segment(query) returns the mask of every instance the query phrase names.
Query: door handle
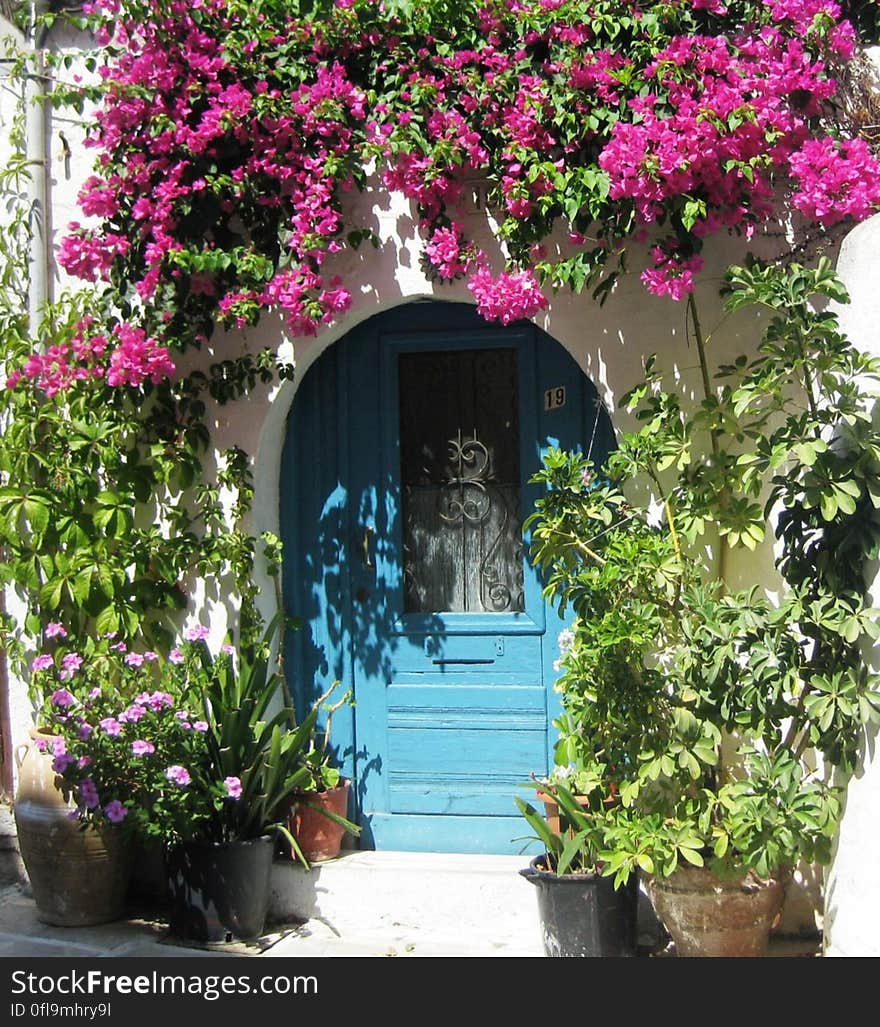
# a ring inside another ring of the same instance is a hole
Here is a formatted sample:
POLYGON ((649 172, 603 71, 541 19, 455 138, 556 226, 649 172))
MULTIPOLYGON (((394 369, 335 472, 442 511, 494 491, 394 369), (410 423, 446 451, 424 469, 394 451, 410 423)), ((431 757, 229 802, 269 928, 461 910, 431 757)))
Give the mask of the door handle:
POLYGON ((371 556, 371 545, 374 534, 374 528, 369 525, 365 526, 362 544, 362 556, 363 566, 368 569, 372 569, 374 566, 371 556))

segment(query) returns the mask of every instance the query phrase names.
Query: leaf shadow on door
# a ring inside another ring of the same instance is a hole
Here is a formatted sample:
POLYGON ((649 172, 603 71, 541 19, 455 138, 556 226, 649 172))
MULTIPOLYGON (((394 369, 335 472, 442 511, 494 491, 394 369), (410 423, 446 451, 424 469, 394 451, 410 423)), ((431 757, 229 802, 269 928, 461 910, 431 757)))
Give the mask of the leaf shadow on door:
MULTIPOLYGON (((291 686, 301 716, 334 680, 353 690, 354 707, 342 707, 333 716, 330 748, 346 776, 354 778, 353 799, 356 808, 350 811, 362 825, 361 848, 373 847, 366 799, 368 792, 382 791, 378 779, 388 772, 385 761, 387 712, 384 691, 394 677, 396 649, 400 643, 399 607, 403 572, 399 560, 399 485, 383 478, 364 488, 351 488, 346 475, 337 474, 334 480, 312 481, 307 493, 316 498, 305 503, 318 511, 310 518, 301 500, 297 551, 288 562, 293 568, 285 585, 287 612, 303 623, 300 629, 288 634, 287 647, 291 686)), ((442 646, 443 636, 440 618, 426 618, 427 655, 442 646)))

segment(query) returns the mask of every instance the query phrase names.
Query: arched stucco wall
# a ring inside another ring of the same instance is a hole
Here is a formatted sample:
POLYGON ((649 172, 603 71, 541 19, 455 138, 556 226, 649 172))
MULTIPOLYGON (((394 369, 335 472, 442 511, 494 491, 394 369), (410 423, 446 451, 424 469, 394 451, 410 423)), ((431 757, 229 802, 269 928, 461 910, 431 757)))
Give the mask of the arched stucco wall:
MULTIPOLYGON (((861 765, 848 786, 845 810, 833 862, 826 875, 825 920, 825 954, 829 956, 880 956, 880 877, 877 872, 877 854, 880 847, 880 756, 877 727, 866 734, 861 765)), ((880 289, 880 214, 854 228, 844 242, 838 259, 838 269, 850 293, 851 303, 838 310, 843 328, 855 344, 876 357, 880 357, 880 289)), ((876 646, 865 654, 873 671, 880 671, 880 647, 876 646)), ((879 573, 871 588, 873 604, 880 607, 880 577, 879 573)))

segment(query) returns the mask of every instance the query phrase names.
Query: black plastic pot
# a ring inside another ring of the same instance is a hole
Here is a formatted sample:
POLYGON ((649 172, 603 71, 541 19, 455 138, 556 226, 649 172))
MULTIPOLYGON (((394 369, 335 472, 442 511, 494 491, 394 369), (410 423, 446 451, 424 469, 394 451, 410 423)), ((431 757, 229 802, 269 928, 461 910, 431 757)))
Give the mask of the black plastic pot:
POLYGON ((520 874, 536 887, 545 955, 553 957, 631 957, 636 955, 637 937, 637 882, 634 874, 627 884, 615 891, 612 878, 591 874, 573 874, 559 875, 539 868, 546 863, 546 855, 534 857, 527 869, 520 870, 520 874))
POLYGON ((255 939, 263 933, 270 895, 270 877, 275 843, 271 835, 255 839, 222 843, 198 842, 188 843, 170 852, 167 858, 170 933, 179 939, 207 943, 215 943, 255 939))

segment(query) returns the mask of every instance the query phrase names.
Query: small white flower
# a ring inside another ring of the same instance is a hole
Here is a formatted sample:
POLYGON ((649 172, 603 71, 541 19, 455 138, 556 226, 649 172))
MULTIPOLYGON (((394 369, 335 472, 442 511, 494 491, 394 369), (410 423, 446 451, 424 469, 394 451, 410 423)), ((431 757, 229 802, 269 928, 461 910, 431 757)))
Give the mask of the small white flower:
POLYGON ((575 632, 570 628, 565 628, 559 633, 557 641, 560 653, 564 655, 571 650, 575 640, 575 632))

